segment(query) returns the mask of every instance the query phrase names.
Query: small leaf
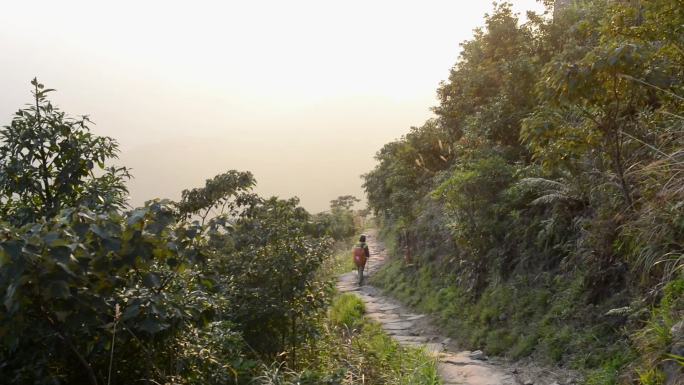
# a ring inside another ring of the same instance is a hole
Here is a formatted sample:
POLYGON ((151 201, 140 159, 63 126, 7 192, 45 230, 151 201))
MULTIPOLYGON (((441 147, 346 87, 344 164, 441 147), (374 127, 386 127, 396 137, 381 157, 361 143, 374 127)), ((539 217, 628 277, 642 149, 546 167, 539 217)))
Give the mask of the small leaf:
POLYGON ((83 212, 79 212, 77 215, 82 218, 86 219, 90 221, 94 221, 95 219, 87 213, 83 212))
POLYGON ((7 309, 8 310, 13 309, 12 308, 14 304, 14 296, 16 292, 17 286, 16 282, 12 282, 7 288, 5 294, 4 304, 7 309))
POLYGON ((107 239, 110 237, 109 236, 102 228, 95 224, 92 224, 90 227, 91 232, 92 232, 97 235, 101 238, 103 239, 107 239))
POLYGON ((139 314, 140 314, 140 308, 139 304, 136 303, 134 304, 126 307, 122 315, 121 319, 124 321, 128 320, 135 317, 139 314))
POLYGON ((144 208, 140 208, 133 211, 129 216, 127 220, 127 225, 132 226, 142 221, 145 217, 148 211, 144 208))
POLYGON ((158 275, 153 273, 147 273, 143 278, 143 282, 147 287, 152 288, 156 288, 160 286, 160 279, 158 275))
POLYGON ((49 291, 52 298, 57 298, 66 299, 72 296, 68 286, 67 282, 59 280, 61 281, 53 281, 49 286, 49 291))
POLYGON ((5 248, 0 247, 0 268, 1 268, 6 264, 8 264, 11 260, 9 254, 3 249, 5 248))
POLYGON ((58 266, 65 272, 69 275, 73 277, 77 277, 76 276, 66 264, 62 262, 57 262, 56 265, 58 266))
POLYGON ((151 334, 155 334, 159 332, 164 330, 170 326, 167 324, 151 318, 146 318, 139 326, 140 329, 147 332, 151 334))

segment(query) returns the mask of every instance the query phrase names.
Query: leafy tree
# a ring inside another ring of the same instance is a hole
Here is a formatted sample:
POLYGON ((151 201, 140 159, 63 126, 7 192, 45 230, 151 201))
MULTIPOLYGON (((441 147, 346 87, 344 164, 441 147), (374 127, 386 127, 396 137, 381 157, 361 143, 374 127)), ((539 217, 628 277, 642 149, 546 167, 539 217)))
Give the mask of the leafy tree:
POLYGON ((47 89, 35 79, 32 80, 34 103, 16 113, 10 125, 0 130, 0 212, 4 218, 18 224, 28 223, 41 217, 53 217, 63 208, 84 205, 96 211, 103 211, 122 208, 126 205, 127 191, 125 182, 130 176, 126 167, 105 166, 107 161, 117 156, 118 148, 116 141, 110 138, 95 136, 90 131, 88 117, 71 118, 54 106, 47 98, 52 89, 47 89))
POLYGON ((513 12, 509 3, 503 3, 496 6, 493 13, 485 17, 485 28, 475 30, 475 35, 473 39, 462 44, 462 52, 456 65, 452 68, 448 82, 441 84, 438 90, 439 104, 434 110, 443 126, 450 133, 451 143, 464 137, 483 138, 495 144, 518 147, 519 143, 518 135, 520 120, 533 105, 533 95, 535 76, 539 66, 539 55, 537 54, 531 27, 519 25, 517 16, 513 12))
POLYGON ((338 209, 349 210, 357 203, 361 201, 354 196, 350 195, 344 195, 346 196, 341 196, 335 199, 330 202, 330 206, 333 211, 338 209))
POLYGON ((209 214, 219 215, 235 215, 240 207, 255 202, 255 196, 248 193, 255 186, 256 182, 251 172, 241 172, 234 170, 229 171, 206 180, 204 187, 196 188, 183 191, 181 200, 177 205, 179 211, 182 217, 189 218, 195 215, 199 216, 203 225, 209 214))
POLYGON ((359 213, 352 210, 353 206, 361 200, 351 195, 344 195, 330 201, 330 211, 316 214, 312 219, 312 232, 316 234, 329 236, 338 241, 346 241, 357 232, 361 220, 359 213))
POLYGON ((271 198, 248 208, 235 220, 230 243, 218 251, 212 265, 233 307, 227 316, 237 324, 251 346, 271 359, 280 353, 287 352, 292 363, 296 362, 296 351, 299 346, 318 332, 316 326, 330 294, 330 283, 319 281, 318 271, 331 246, 326 239, 319 239, 309 235, 307 229, 310 216, 303 208, 298 207, 298 199, 283 200, 271 198))
MULTIPOLYGON (((376 167, 363 177, 369 205, 396 246, 411 242, 417 258, 403 269, 397 288, 427 286, 438 293, 449 293, 443 303, 460 303, 455 313, 439 310, 456 330, 472 322, 474 335, 463 342, 477 348, 496 342, 510 330, 527 329, 533 340, 524 342, 526 352, 558 352, 557 360, 573 360, 583 351, 604 351, 602 358, 568 363, 596 370, 596 378, 613 379, 632 349, 651 350, 641 367, 649 379, 664 379, 666 344, 642 341, 636 346, 625 341, 642 324, 635 321, 671 287, 680 285, 684 262, 682 140, 684 108, 684 33, 684 7, 681 1, 656 0, 652 1, 588 1, 566 4, 550 18, 553 1, 546 1, 546 15, 528 14, 527 23, 520 25, 509 4, 498 4, 471 40, 461 45, 463 49, 447 80, 439 86, 434 118, 378 150, 376 167), (505 309, 506 292, 544 293, 546 304, 531 306, 533 293, 516 306, 505 309), (561 352, 553 334, 559 330, 572 331, 582 343, 563 343, 561 352), (611 321, 605 319, 613 308, 627 308, 629 316, 611 321), (491 319, 489 313, 505 314, 506 319, 491 319), (550 333, 548 338, 539 335, 539 325, 550 333), (553 307, 550 303, 563 303, 563 311, 553 307), (515 319, 526 319, 523 327, 515 319)), ((659 330, 672 329, 671 314, 682 314, 681 305, 655 312, 659 330)))

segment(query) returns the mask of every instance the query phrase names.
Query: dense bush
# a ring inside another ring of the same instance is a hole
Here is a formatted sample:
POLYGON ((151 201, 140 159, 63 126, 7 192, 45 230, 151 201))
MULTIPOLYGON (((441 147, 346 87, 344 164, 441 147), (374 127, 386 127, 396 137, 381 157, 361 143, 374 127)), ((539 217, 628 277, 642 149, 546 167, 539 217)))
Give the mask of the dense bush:
MULTIPOLYGON (((73 120, 50 104, 45 87, 33 80, 35 105, 18 112, 11 125, 0 131, 0 213, 0 295, 3 309, 0 313, 0 379, 8 384, 122 384, 137 383, 209 384, 250 383, 261 371, 261 364, 295 368, 304 362, 296 356, 324 333, 323 320, 332 289, 330 279, 319 272, 331 249, 330 235, 355 233, 354 221, 338 226, 316 223, 296 199, 261 198, 251 191, 256 182, 251 173, 231 170, 206 181, 205 186, 184 191, 180 202, 152 200, 142 208, 127 209, 126 168, 108 168, 105 163, 116 156, 116 142, 90 134, 86 119, 73 120)), ((332 214, 346 219, 355 198, 342 198, 332 214)))
MULTIPOLYGON (((473 331, 470 336, 460 335, 466 344, 516 356, 531 354, 576 367, 621 369, 626 376, 621 381, 637 380, 639 371, 654 370, 650 378, 658 378, 671 358, 663 346, 657 359, 649 359, 643 368, 632 370, 624 365, 634 362, 643 344, 630 343, 628 336, 643 326, 650 306, 658 308, 666 286, 682 280, 684 256, 684 171, 684 76, 683 4, 679 1, 658 0, 645 2, 584 1, 581 5, 556 11, 553 18, 531 14, 522 26, 507 4, 497 5, 473 39, 462 45, 463 50, 447 81, 439 86, 435 117, 377 152, 378 166, 364 177, 370 206, 396 250, 412 256, 414 264, 403 269, 394 267, 378 279, 402 297, 443 312, 446 325, 473 331), (588 359, 582 352, 597 352, 588 359)), ((676 321, 683 318, 681 302, 669 311, 676 321)), ((603 382, 618 381, 618 375, 610 375, 603 382)))

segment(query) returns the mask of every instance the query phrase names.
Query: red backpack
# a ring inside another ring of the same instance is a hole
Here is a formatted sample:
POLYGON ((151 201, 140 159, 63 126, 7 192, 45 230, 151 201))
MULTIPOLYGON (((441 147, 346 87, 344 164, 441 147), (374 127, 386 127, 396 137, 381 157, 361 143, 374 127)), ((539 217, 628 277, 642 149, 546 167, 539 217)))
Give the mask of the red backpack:
POLYGON ((362 244, 355 245, 352 251, 353 253, 353 258, 354 262, 357 267, 364 267, 366 263, 366 256, 365 249, 362 244))

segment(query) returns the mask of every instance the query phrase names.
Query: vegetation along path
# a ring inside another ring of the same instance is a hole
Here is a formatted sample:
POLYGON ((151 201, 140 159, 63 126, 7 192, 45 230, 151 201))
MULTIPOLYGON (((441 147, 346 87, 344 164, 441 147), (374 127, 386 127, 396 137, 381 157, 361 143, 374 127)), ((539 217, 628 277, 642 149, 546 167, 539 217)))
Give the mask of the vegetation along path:
MULTIPOLYGON (((438 372, 444 384, 485 385, 496 385, 533 384, 538 385, 565 384, 574 382, 567 373, 557 373, 527 364, 516 367, 504 362, 490 359, 480 351, 469 351, 461 350, 431 323, 428 316, 414 313, 394 299, 383 295, 379 289, 367 284, 359 287, 355 271, 340 275, 337 287, 340 292, 356 293, 364 302, 366 307, 366 316, 382 325, 385 331, 403 345, 424 348, 438 358, 438 372)), ((379 270, 389 257, 383 244, 377 237, 375 231, 370 231, 368 240, 371 256, 366 267, 366 278, 370 277, 379 270)))

